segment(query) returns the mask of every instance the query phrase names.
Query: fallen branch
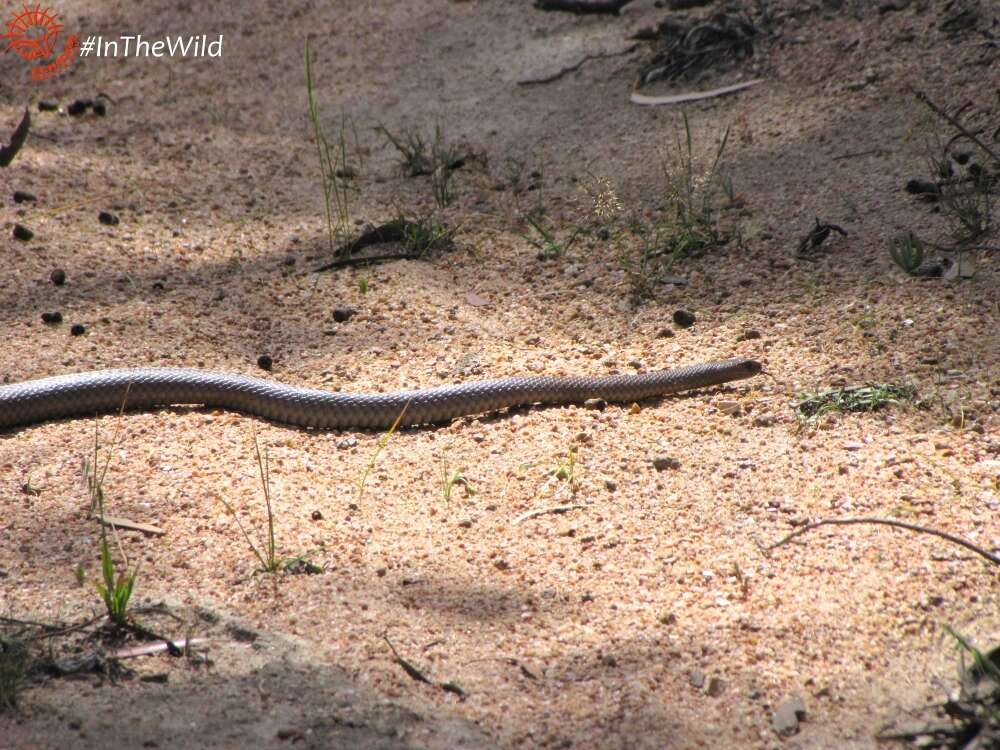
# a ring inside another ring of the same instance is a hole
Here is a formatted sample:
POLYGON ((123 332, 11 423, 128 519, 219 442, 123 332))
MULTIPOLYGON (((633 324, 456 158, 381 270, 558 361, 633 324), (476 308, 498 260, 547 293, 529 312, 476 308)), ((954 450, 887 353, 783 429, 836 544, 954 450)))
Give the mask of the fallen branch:
POLYGON ((584 0, 536 0, 534 5, 535 9, 543 11, 555 11, 568 12, 580 15, 597 14, 618 15, 622 9, 633 0, 597 0, 591 3, 584 0))
POLYGON ((9 144, 0 146, 0 167, 7 167, 12 161, 23 145, 27 137, 30 126, 30 114, 28 109, 25 109, 24 115, 12 135, 9 144))
POLYGON ((392 652, 396 663, 403 668, 407 675, 416 681, 436 686, 447 692, 455 694, 463 698, 468 694, 459 686, 452 682, 443 682, 437 683, 429 679, 419 670, 409 662, 401 657, 386 635, 382 636, 392 652))
POLYGON ((547 514, 560 514, 565 513, 571 510, 584 508, 586 506, 579 504, 570 504, 566 505, 548 507, 531 510, 521 514, 512 521, 512 525, 517 525, 532 518, 547 514))
POLYGON ((707 91, 657 96, 646 95, 633 92, 630 97, 632 103, 649 106, 656 105, 666 105, 713 98, 738 91, 762 83, 765 79, 755 79, 750 81, 743 82, 707 91))
POLYGON ((137 522, 124 518, 114 516, 104 515, 97 518, 101 523, 114 528, 133 530, 148 534, 161 536, 166 534, 165 530, 156 526, 137 522))
POLYGON ((186 650, 187 648, 207 642, 207 639, 201 638, 193 638, 191 639, 182 639, 171 642, 164 640, 158 640, 153 642, 131 647, 124 647, 116 650, 111 653, 112 658, 122 659, 131 658, 140 656, 157 654, 166 651, 170 651, 171 647, 186 650))
POLYGON ((854 525, 865 524, 884 525, 908 530, 938 537, 963 547, 973 552, 994 564, 1000 565, 1000 558, 986 550, 960 537, 938 530, 891 519, 875 518, 848 518, 844 519, 826 519, 811 523, 805 525, 773 544, 761 548, 766 552, 781 546, 810 531, 823 526, 832 525, 854 525))
POLYGON ((578 70, 587 62, 592 60, 608 58, 626 55, 632 52, 637 48, 638 44, 634 44, 624 49, 619 51, 590 54, 583 57, 578 62, 563 69, 551 75, 542 78, 521 80, 516 83, 520 86, 528 86, 545 84, 553 82, 569 74, 578 70))

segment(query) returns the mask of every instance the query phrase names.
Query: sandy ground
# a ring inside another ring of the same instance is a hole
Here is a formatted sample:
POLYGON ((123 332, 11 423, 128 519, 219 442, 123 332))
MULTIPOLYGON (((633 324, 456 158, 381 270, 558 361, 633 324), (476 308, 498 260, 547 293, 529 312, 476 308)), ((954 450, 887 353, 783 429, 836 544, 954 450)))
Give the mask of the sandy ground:
MULTIPOLYGON (((680 109, 632 106, 627 93, 647 50, 592 61, 549 85, 517 86, 517 81, 556 73, 588 54, 624 51, 630 34, 667 13, 641 2, 618 19, 537 12, 527 2, 285 3, 123 3, 95 0, 60 4, 65 26, 89 34, 226 34, 222 60, 79 59, 67 76, 34 85, 19 57, 0 54, 0 133, 14 126, 25 103, 108 95, 107 117, 36 113, 32 138, 2 178, 1 376, 8 381, 114 366, 192 366, 259 375, 258 356, 273 357, 272 378, 313 387, 377 391, 507 375, 628 372, 744 355, 763 361, 770 376, 639 407, 523 409, 395 435, 358 491, 380 435, 297 430, 231 413, 182 408, 125 416, 117 445, 113 417, 98 422, 114 458, 105 482, 110 513, 165 528, 163 537, 122 532, 125 553, 140 566, 135 601, 218 611, 276 646, 262 654, 217 623, 187 617, 188 628, 212 638, 210 669, 162 655, 136 660, 139 674, 166 674, 165 680, 55 680, 24 692, 19 713, 0 715, 0 747, 127 746, 499 747, 503 748, 874 747, 879 727, 942 695, 936 679, 952 685, 957 661, 943 623, 986 646, 998 635, 997 570, 953 544, 879 527, 822 530, 766 556, 760 549, 807 519, 869 515, 896 518, 960 534, 991 550, 1000 547, 1000 394, 997 253, 979 252, 973 280, 916 282, 891 265, 886 243, 903 228, 944 237, 944 221, 901 190, 907 179, 927 174, 914 85, 942 103, 994 106, 1000 59, 977 32, 951 37, 940 31, 942 4, 916 2, 902 12, 812 12, 787 20, 779 43, 742 73, 767 82, 738 95, 686 106, 695 137, 708 147, 732 124, 725 162, 744 207, 725 216, 744 239, 673 268, 688 284, 658 286, 651 300, 635 303, 612 245, 591 235, 558 260, 538 260, 517 213, 540 202, 564 238, 587 211, 578 186, 589 174, 611 178, 625 204, 655 208, 661 187, 656 151, 679 133, 680 109), (428 177, 408 179, 374 128, 434 130, 482 157, 455 173, 456 203, 440 215, 458 229, 455 249, 420 260, 312 274, 328 255, 321 184, 307 115, 302 52, 309 36, 327 128, 348 114, 367 153, 351 218, 360 224, 436 212, 428 177), (802 392, 870 381, 910 383, 929 404, 800 424, 793 407, 802 392), (222 498, 259 531, 263 506, 251 430, 269 450, 279 555, 312 554, 323 575, 253 575, 255 563, 222 498), (810 262, 795 260, 795 246, 818 217, 846 228, 810 262), (781 739, 771 727, 774 710, 794 695, 808 708, 797 735, 781 739), (412 680, 394 659, 383 637, 432 680, 460 685, 464 696, 412 680), (495 189, 514 161, 540 186, 520 195, 495 189), (476 492, 442 492, 444 468, 462 472, 476 492), (569 503, 582 507, 514 523, 525 511, 569 503), (573 483, 551 476, 575 449, 573 483), (671 325, 677 307, 698 315, 691 329, 671 325), (35 231, 29 243, 9 239, 15 221, 35 231), (35 192, 38 203, 14 205, 12 190, 35 192), (43 325, 41 312, 61 310, 63 325, 43 325), (119 215, 117 227, 97 223, 102 209, 119 215), (332 318, 341 306, 358 310, 346 324, 332 318), (52 269, 65 269, 65 286, 50 283, 52 269), (667 457, 677 468, 657 471, 652 460, 667 457)), ((0 434, 0 616, 68 623, 99 611, 97 594, 73 580, 78 564, 97 575, 98 535, 80 477, 80 457, 93 448, 94 420, 77 418, 0 434)))

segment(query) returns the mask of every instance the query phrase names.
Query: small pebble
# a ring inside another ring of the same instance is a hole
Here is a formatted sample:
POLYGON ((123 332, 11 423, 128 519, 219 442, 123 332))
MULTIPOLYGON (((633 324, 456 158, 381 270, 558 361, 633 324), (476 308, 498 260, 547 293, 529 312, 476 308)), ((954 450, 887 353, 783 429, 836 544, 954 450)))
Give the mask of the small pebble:
POLYGON ((37 199, 35 195, 31 193, 23 191, 15 191, 13 194, 13 199, 15 203, 35 202, 37 199))
POLYGON ((78 323, 72 325, 70 331, 71 335, 75 336, 79 336, 83 335, 86 331, 86 327, 83 325, 78 323))
POLYGON ((797 696, 784 701, 778 708, 772 718, 772 729, 781 736, 790 736, 798 733, 800 721, 806 717, 806 708, 804 700, 797 696))
POLYGON ((584 408, 602 411, 607 407, 607 400, 600 398, 594 398, 588 399, 584 402, 584 408))
POLYGON ((98 221, 102 224, 110 226, 115 226, 119 224, 119 220, 118 216, 106 211, 100 211, 98 217, 98 221))
POLYGON ((940 195, 940 189, 937 183, 925 180, 915 179, 911 179, 906 183, 905 188, 906 192, 916 195, 940 195))
POLYGON ((761 338, 760 332, 754 329, 746 329, 737 337, 737 341, 755 340, 761 338))
POLYGON ((65 283, 66 279, 66 274, 64 270, 59 268, 53 270, 50 274, 50 280, 53 284, 57 286, 61 286, 65 283))
POLYGON ((346 449, 354 447, 357 445, 357 439, 352 436, 348 436, 338 440, 336 445, 338 449, 346 449))
POLYGON ((334 322, 342 323, 347 322, 352 316, 356 314, 356 310, 352 308, 336 308, 333 313, 334 322))
POLYGON ((665 457, 658 457, 653 459, 652 463, 654 468, 658 471, 675 470, 680 468, 681 464, 677 458, 663 456, 665 457))
POLYGON ((87 109, 92 106, 91 100, 85 99, 77 99, 67 107, 67 113, 71 116, 79 116, 85 113, 87 109))
POLYGON ((271 371, 273 366, 273 360, 269 355, 265 354, 259 356, 257 362, 258 367, 266 371, 271 371))
POLYGON ((63 318, 61 311, 55 311, 53 312, 45 312, 41 314, 41 319, 43 323, 50 324, 58 324, 62 322, 63 318))
POLYGON ((57 103, 45 100, 43 100, 38 102, 38 111, 58 111, 58 105, 57 103))
POLYGON ((657 334, 657 338, 670 338, 675 336, 674 331, 668 328, 661 328, 657 334))
POLYGON ((102 101, 98 100, 93 103, 92 108, 93 113, 97 116, 101 116, 102 117, 106 115, 106 104, 102 101))
POLYGON ((314 521, 319 521, 323 519, 323 515, 320 510, 313 510, 311 514, 311 519, 314 521))
POLYGON ((15 224, 13 230, 13 238, 23 241, 30 241, 34 236, 34 232, 21 224, 15 224))
POLYGON ((695 315, 687 310, 679 309, 673 313, 673 319, 675 324, 682 328, 689 328, 695 323, 696 319, 695 315))
POLYGON ((612 493, 616 492, 618 487, 617 483, 613 480, 609 479, 604 479, 604 485, 607 491, 612 493))

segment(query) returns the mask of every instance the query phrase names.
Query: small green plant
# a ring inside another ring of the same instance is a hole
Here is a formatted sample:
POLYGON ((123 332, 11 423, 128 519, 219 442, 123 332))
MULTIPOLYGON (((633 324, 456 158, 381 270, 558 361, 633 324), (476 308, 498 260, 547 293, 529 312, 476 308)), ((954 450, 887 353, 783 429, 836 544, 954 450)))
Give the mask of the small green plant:
POLYGON ((408 251, 421 257, 431 250, 446 247, 451 243, 453 235, 458 231, 458 227, 450 228, 435 218, 430 217, 415 221, 407 221, 400 219, 400 224, 403 228, 404 244, 408 251))
MULTIPOLYGON (((91 516, 96 512, 101 531, 100 551, 101 569, 101 579, 94 584, 104 603, 110 621, 117 626, 124 626, 128 620, 128 606, 138 574, 138 566, 130 572, 128 559, 117 536, 117 530, 112 526, 119 552, 123 560, 123 568, 119 571, 113 561, 106 528, 104 480, 111 461, 112 450, 108 449, 103 468, 99 469, 99 424, 95 418, 94 447, 92 461, 85 458, 83 464, 84 472, 91 499, 90 510, 91 516)), ((118 416, 116 430, 111 446, 117 445, 117 440, 128 391, 127 390, 118 416)), ((76 576, 79 582, 83 577, 83 569, 78 566, 76 576)))
POLYGON ((552 472, 553 477, 561 481, 565 481, 572 486, 575 476, 575 471, 577 462, 576 457, 576 448, 571 446, 565 458, 552 472))
POLYGON ((449 465, 447 459, 444 459, 442 467, 442 478, 443 494, 445 502, 450 502, 453 489, 456 485, 461 485, 465 493, 465 497, 470 497, 476 494, 476 491, 466 477, 458 470, 453 472, 449 470, 449 465))
POLYGON ((808 396, 799 402, 797 409, 800 415, 807 418, 815 418, 831 413, 858 412, 874 412, 887 406, 915 400, 915 393, 911 388, 889 384, 868 384, 868 385, 830 390, 808 396))
POLYGON ((0 712, 16 709, 19 690, 26 673, 28 662, 28 649, 22 641, 11 638, 0 637, 0 712))
POLYGON ((329 245, 332 253, 339 239, 346 242, 350 234, 350 209, 351 195, 356 189, 354 184, 359 170, 351 163, 347 135, 349 129, 353 135, 355 156, 360 159, 362 153, 358 139, 357 131, 345 116, 341 116, 336 142, 331 144, 323 131, 319 106, 315 91, 309 40, 305 45, 305 69, 309 117, 316 143, 326 211, 329 245))
POLYGON ((400 135, 393 134, 386 126, 380 125, 375 128, 400 154, 400 162, 405 175, 412 177, 430 174, 434 199, 439 208, 446 208, 454 201, 454 194, 451 184, 453 173, 463 162, 461 156, 446 143, 439 123, 435 128, 433 141, 428 145, 416 130, 406 130, 400 135))
POLYGON ((362 500, 366 481, 369 475, 374 468, 382 451, 386 448, 400 425, 410 403, 406 403, 390 428, 380 437, 375 450, 371 456, 368 463, 359 478, 357 484, 357 498, 358 504, 362 500))
POLYGON ((564 243, 559 241, 553 232, 542 223, 540 216, 534 213, 524 214, 523 220, 538 234, 538 238, 526 235, 524 237, 527 241, 539 250, 538 257, 543 260, 558 258, 566 254, 573 246, 581 231, 579 227, 575 228, 568 240, 564 243))
POLYGON ((366 294, 369 289, 369 279, 365 276, 361 276, 358 281, 358 287, 361 294, 366 294))
POLYGON ((898 235, 891 240, 889 248, 891 258, 898 267, 908 274, 913 275, 924 262, 924 252, 923 243, 911 232, 906 233, 898 235))
POLYGON ((281 567, 283 561, 276 556, 275 527, 275 517, 271 498, 270 483, 269 460, 266 445, 262 452, 255 429, 252 434, 254 449, 264 496, 267 528, 267 535, 260 543, 256 543, 240 520, 233 505, 224 498, 220 498, 229 513, 234 519, 239 529, 253 554, 257 558, 259 565, 257 572, 270 573, 276 573, 281 567))

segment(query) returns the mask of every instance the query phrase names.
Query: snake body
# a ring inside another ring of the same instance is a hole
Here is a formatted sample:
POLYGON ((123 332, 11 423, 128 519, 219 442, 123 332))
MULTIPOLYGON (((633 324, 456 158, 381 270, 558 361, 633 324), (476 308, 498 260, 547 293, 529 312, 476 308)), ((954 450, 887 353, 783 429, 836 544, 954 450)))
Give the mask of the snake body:
POLYGON ((629 402, 690 389, 712 386, 753 376, 762 370, 759 362, 739 358, 647 373, 593 377, 514 377, 393 393, 350 394, 302 388, 241 375, 191 369, 165 368, 114 369, 57 376, 0 386, 0 429, 55 419, 117 412, 123 405, 130 410, 181 404, 196 404, 227 409, 297 426, 333 429, 387 429, 402 415, 400 425, 430 424, 520 405, 580 403, 597 397, 612 402, 629 402))

